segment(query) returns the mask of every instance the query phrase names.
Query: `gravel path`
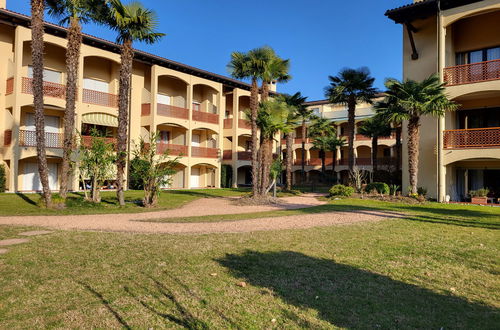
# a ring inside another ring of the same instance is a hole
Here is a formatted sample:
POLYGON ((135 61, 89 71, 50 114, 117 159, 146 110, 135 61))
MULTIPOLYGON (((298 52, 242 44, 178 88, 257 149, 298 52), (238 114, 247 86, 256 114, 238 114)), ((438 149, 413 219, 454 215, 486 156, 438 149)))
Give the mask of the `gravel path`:
POLYGON ((317 195, 309 195, 282 198, 284 204, 273 206, 242 206, 234 205, 231 198, 205 198, 196 200, 177 209, 135 214, 78 215, 60 216, 32 216, 0 217, 0 224, 38 226, 66 230, 82 230, 128 232, 186 234, 213 233, 228 233, 303 228, 369 221, 376 221, 396 216, 388 213, 367 211, 352 212, 337 212, 291 216, 253 219, 245 220, 207 223, 160 223, 133 221, 151 219, 181 217, 259 212, 288 209, 296 209, 325 204, 326 203, 317 199, 317 195))

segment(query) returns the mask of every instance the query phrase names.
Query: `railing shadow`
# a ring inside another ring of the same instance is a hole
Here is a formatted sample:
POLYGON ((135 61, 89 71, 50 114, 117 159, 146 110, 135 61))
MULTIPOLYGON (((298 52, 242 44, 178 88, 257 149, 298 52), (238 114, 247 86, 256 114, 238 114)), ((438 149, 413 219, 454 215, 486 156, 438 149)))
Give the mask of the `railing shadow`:
POLYGON ((468 301, 459 297, 438 293, 413 285, 394 280, 388 277, 326 259, 322 259, 291 251, 267 252, 247 251, 241 254, 228 254, 216 261, 229 270, 232 275, 241 279, 256 287, 268 288, 287 303, 302 309, 307 308, 316 310, 320 318, 335 326, 345 328, 458 328, 492 328, 494 324, 500 324, 499 311, 492 307, 468 301))

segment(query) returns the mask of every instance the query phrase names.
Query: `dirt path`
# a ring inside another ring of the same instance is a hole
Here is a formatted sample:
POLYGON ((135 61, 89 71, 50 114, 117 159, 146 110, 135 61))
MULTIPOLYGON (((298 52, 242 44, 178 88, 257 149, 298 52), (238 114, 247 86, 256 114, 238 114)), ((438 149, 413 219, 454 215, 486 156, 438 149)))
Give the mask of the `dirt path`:
POLYGON ((135 214, 78 215, 60 216, 34 216, 0 217, 0 224, 38 226, 66 230, 83 230, 129 232, 185 234, 192 233, 228 233, 315 227, 320 226, 367 221, 377 221, 394 215, 381 212, 339 212, 253 219, 228 222, 198 223, 158 223, 133 221, 151 219, 181 217, 259 212, 288 209, 296 209, 325 204, 326 203, 317 199, 317 195, 305 195, 301 196, 282 198, 287 203, 275 206, 239 206, 232 203, 231 198, 205 198, 194 201, 177 209, 135 214))

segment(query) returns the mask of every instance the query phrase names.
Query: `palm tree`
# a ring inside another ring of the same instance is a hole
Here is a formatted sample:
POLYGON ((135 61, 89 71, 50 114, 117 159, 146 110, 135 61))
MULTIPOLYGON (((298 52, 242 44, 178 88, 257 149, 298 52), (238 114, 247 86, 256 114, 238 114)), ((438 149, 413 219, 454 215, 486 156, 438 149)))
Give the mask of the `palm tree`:
POLYGON ((60 189, 59 193, 62 198, 66 198, 68 187, 68 180, 70 169, 70 158, 73 151, 75 106, 77 91, 78 74, 82 36, 81 23, 87 23, 91 18, 93 12, 98 11, 105 5, 104 0, 45 0, 50 15, 60 18, 60 24, 68 24, 69 26, 67 35, 66 64, 67 79, 66 84, 66 110, 64 114, 64 139, 60 189))
POLYGON ((336 131, 331 124, 331 121, 325 118, 316 117, 313 120, 309 130, 309 137, 313 138, 313 144, 314 148, 318 149, 322 164, 322 173, 323 179, 326 178, 326 152, 328 149, 329 138, 336 135, 336 131))
POLYGON ((263 78, 264 70, 264 59, 268 58, 268 51, 264 48, 257 48, 246 53, 240 52, 233 52, 231 55, 231 59, 228 65, 228 69, 232 77, 239 79, 251 79, 250 102, 250 122, 251 120, 252 150, 251 164, 252 170, 252 192, 253 196, 258 196, 258 190, 259 167, 258 160, 258 139, 257 116, 259 104, 258 96, 259 92, 258 82, 263 78))
POLYGON ((379 137, 389 136, 391 133, 391 126, 385 121, 379 119, 381 118, 373 117, 371 119, 365 120, 359 128, 359 133, 367 137, 371 138, 372 142, 372 162, 373 174, 377 173, 378 165, 377 159, 378 141, 379 137))
MULTIPOLYGON (((307 133, 307 124, 311 119, 315 118, 315 116, 312 109, 307 108, 307 107, 304 103, 298 106, 296 111, 298 119, 301 120, 301 139, 302 137, 301 146, 301 170, 302 182, 305 182, 305 148, 307 133)), ((304 97, 304 102, 306 99, 304 97)))
POLYGON ((119 77, 118 125, 117 154, 117 197, 121 206, 125 206, 123 181, 126 164, 127 146, 127 138, 129 98, 131 79, 131 75, 134 53, 132 45, 134 41, 144 42, 148 44, 152 44, 158 41, 164 34, 155 31, 158 25, 155 13, 151 10, 144 8, 140 2, 132 2, 129 4, 124 4, 119 0, 108 0, 109 4, 109 11, 105 18, 106 23, 118 33, 117 42, 121 44, 121 61, 119 77))
POLYGON ((356 105, 360 102, 371 104, 373 99, 378 91, 373 87, 374 79, 370 75, 370 71, 365 67, 357 69, 352 69, 348 68, 341 70, 337 76, 329 76, 330 84, 329 86, 325 88, 325 96, 333 103, 337 103, 346 104, 348 109, 348 126, 349 134, 348 138, 349 148, 349 154, 348 158, 349 162, 349 170, 352 171, 354 166, 354 138, 356 105))
POLYGON ((451 111, 458 108, 458 104, 449 100, 445 94, 444 84, 440 82, 438 75, 433 75, 428 78, 421 81, 408 80, 401 82, 395 79, 388 79, 385 84, 387 89, 386 94, 386 102, 394 106, 388 119, 391 121, 407 121, 408 137, 408 159, 409 181, 411 188, 411 193, 416 194, 418 182, 419 148, 420 132, 420 117, 429 115, 439 117, 443 116, 446 111, 451 111))
POLYGON ((262 101, 267 101, 269 94, 269 85, 273 82, 286 82, 290 80, 291 76, 289 75, 290 61, 289 59, 284 60, 279 57, 272 48, 266 46, 262 48, 267 56, 268 57, 263 59, 265 60, 264 66, 264 70, 262 78, 262 101))
POLYGON ((31 0, 31 27, 32 37, 31 50, 33 73, 33 89, 35 117, 36 143, 36 147, 39 175, 42 187, 42 198, 46 207, 51 207, 51 194, 48 179, 48 167, 45 149, 44 96, 43 86, 44 66, 44 14, 45 5, 43 0, 31 0))
POLYGON ((292 187, 292 177, 293 155, 293 151, 294 129, 297 124, 297 120, 298 116, 297 111, 300 107, 302 107, 307 98, 302 96, 300 92, 298 92, 292 95, 284 94, 280 96, 283 101, 289 106, 289 115, 287 119, 287 122, 289 129, 286 133, 283 131, 286 141, 286 166, 285 164, 286 172, 286 189, 291 191, 292 187))
POLYGON ((334 181, 336 181, 336 175, 335 168, 337 160, 337 149, 343 147, 345 144, 345 140, 342 138, 337 137, 337 135, 333 135, 329 137, 328 136, 327 147, 326 151, 331 151, 332 153, 332 176, 334 181))
POLYGON ((388 104, 385 100, 377 102, 374 106, 376 113, 376 117, 386 122, 391 125, 395 133, 395 137, 396 143, 395 142, 396 160, 396 172, 399 173, 401 169, 402 157, 402 122, 401 118, 392 116, 393 113, 396 113, 402 111, 395 106, 396 105, 388 104))
POLYGON ((273 138, 279 131, 286 131, 290 128, 287 124, 287 120, 289 116, 290 110, 288 105, 280 100, 276 99, 271 99, 260 103, 260 111, 258 112, 257 123, 261 133, 261 137, 263 141, 262 146, 262 180, 259 193, 262 197, 268 190, 270 169, 272 162, 272 149, 270 153, 268 148, 272 147, 273 138))
POLYGON ((329 146, 328 142, 329 138, 328 136, 319 136, 313 139, 313 146, 314 148, 319 150, 319 156, 321 160, 322 175, 324 179, 326 176, 326 150, 327 150, 329 146))

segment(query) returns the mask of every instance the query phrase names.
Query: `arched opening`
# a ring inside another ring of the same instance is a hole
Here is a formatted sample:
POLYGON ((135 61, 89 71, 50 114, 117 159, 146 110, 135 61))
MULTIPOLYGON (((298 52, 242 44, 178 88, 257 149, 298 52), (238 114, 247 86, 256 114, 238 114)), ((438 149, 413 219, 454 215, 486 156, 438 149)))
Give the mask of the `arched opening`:
POLYGON ((82 128, 81 126, 82 143, 85 145, 90 145, 93 133, 100 137, 106 138, 108 143, 117 144, 117 136, 118 118, 115 116, 109 114, 96 112, 91 113, 87 113, 82 116, 82 128))
POLYGON ((362 166, 363 165, 371 165, 371 148, 367 146, 360 146, 356 148, 357 154, 357 156, 355 160, 356 165, 362 166))
POLYGON ((238 115, 238 127, 240 128, 247 129, 251 129, 251 124, 250 119, 248 115, 248 113, 250 110, 250 96, 240 96, 239 99, 238 106, 239 104, 238 115))
POLYGON ((83 89, 82 102, 89 104, 115 108, 118 108, 118 81, 120 64, 107 58, 95 56, 88 56, 84 58, 83 81, 83 89))
POLYGON ((251 166, 247 165, 242 166, 238 167, 237 172, 237 185, 241 187, 248 187, 252 185, 252 181, 251 166))
POLYGON ((188 156, 187 135, 187 130, 185 127, 175 124, 169 123, 165 123, 157 126, 157 131, 158 135, 157 140, 157 145, 158 153, 162 154, 167 151, 169 155, 176 156, 188 156))
POLYGON ((197 121, 214 124, 219 124, 219 111, 217 107, 218 97, 218 91, 208 85, 198 84, 193 86, 193 100, 192 107, 193 111, 192 116, 194 121, 197 121))
MULTIPOLYGON (((37 192, 42 190, 38 169, 37 157, 30 157, 19 160, 18 165, 18 183, 19 191, 37 192)), ((57 157, 51 157, 47 156, 48 170, 48 178, 50 190, 55 191, 59 189, 60 175, 59 176, 60 168, 61 158, 57 157)))
POLYGON ((248 161, 251 160, 251 147, 252 143, 251 136, 249 135, 239 135, 238 138, 237 152, 238 160, 248 161))
MULTIPOLYGON (((59 149, 63 147, 63 121, 64 109, 57 107, 45 105, 44 108, 44 113, 45 147, 59 149)), ((24 147, 36 147, 36 136, 34 107, 31 105, 21 107, 21 111, 19 131, 19 146, 24 147)))
POLYGON ((182 164, 177 164, 174 169, 176 172, 168 178, 169 182, 161 187, 163 189, 180 189, 185 187, 185 184, 186 166, 182 164))
POLYGON ((209 164, 197 164, 191 167, 190 184, 190 188, 211 188, 216 187, 216 175, 217 167, 209 164))
POLYGON ((191 142, 191 154, 193 157, 218 158, 218 136, 217 132, 207 128, 200 128, 192 131, 191 142))

